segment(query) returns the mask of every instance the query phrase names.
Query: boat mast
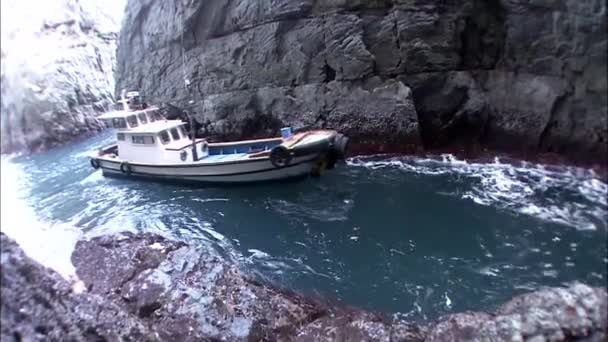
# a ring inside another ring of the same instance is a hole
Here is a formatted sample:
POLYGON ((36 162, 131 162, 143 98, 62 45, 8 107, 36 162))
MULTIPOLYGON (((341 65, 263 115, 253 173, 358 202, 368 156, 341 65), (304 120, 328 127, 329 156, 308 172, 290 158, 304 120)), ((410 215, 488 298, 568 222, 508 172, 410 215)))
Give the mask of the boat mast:
MULTIPOLYGON (((190 82, 186 76, 186 60, 184 42, 184 34, 185 28, 184 15, 182 12, 181 17, 181 38, 180 45, 181 43, 182 66, 182 71, 185 89, 189 99, 185 112, 188 118, 189 123, 190 127, 190 133, 192 144, 192 156, 194 162, 198 160, 196 145, 196 135, 194 123, 194 119, 189 110, 189 106, 193 104, 191 93, 190 82)), ((185 7, 182 0, 182 9, 185 10, 185 7)))
POLYGON ((121 94, 121 100, 118 102, 122 102, 124 112, 125 111, 129 111, 128 102, 126 98, 126 89, 122 89, 121 94))

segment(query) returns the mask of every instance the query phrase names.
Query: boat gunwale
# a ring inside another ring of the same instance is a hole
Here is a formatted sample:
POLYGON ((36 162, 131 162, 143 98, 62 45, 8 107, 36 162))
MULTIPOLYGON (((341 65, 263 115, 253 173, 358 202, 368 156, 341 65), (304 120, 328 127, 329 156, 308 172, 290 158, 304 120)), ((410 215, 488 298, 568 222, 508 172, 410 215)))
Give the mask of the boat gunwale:
MULTIPOLYGON (((119 164, 126 162, 130 165, 135 166, 149 167, 164 168, 183 168, 202 167, 223 166, 237 164, 250 163, 264 161, 269 161, 270 157, 269 155, 237 160, 230 161, 208 162, 204 162, 204 158, 196 162, 189 162, 181 164, 151 164, 133 163, 128 161, 120 160, 118 161, 112 158, 106 157, 104 155, 95 157, 101 161, 105 161, 110 163, 119 164)), ((308 154, 309 155, 314 155, 316 158, 319 153, 316 152, 308 154)), ((301 157, 307 156, 305 154, 301 157)))
POLYGON ((101 156, 97 156, 98 160, 105 161, 112 163, 119 164, 126 162, 130 165, 135 166, 153 167, 176 168, 200 167, 203 166, 216 166, 214 165, 222 166, 234 164, 238 164, 268 160, 271 159, 268 157, 259 157, 229 161, 221 162, 223 161, 215 162, 205 162, 203 158, 195 162, 185 162, 181 164, 146 164, 131 162, 123 160, 118 161, 114 159, 107 157, 101 156))
MULTIPOLYGON (((206 139, 202 138, 198 138, 195 142, 190 142, 182 147, 176 148, 165 147, 165 150, 170 151, 180 151, 185 149, 189 147, 193 147, 193 146, 202 142, 206 142, 206 139)), ((209 147, 209 144, 208 145, 209 147)))
MULTIPOLYGON (((157 174, 145 172, 132 171, 128 174, 133 175, 140 175, 167 178, 193 177, 222 177, 237 176, 242 175, 259 173, 273 171, 279 169, 286 169, 308 163, 314 162, 316 158, 310 158, 291 164, 279 168, 275 167, 267 168, 259 170, 255 170, 232 173, 214 174, 179 174, 173 175, 157 174)), ((109 170, 112 172, 121 173, 121 171, 101 166, 101 170, 109 170)), ((148 165, 129 164, 132 166, 142 166, 147 167, 148 165)), ((119 163, 118 161, 113 163, 119 163)))

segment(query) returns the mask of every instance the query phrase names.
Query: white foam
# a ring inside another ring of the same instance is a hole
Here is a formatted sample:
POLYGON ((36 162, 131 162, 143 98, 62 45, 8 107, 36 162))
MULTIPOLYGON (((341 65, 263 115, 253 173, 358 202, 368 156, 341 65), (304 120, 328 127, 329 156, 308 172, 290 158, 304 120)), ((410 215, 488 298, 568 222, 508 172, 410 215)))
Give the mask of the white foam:
POLYGON ((227 202, 230 200, 226 198, 193 198, 190 200, 197 202, 207 203, 208 202, 227 202))
POLYGON ((225 236, 211 228, 206 228, 202 227, 201 229, 208 233, 209 234, 214 238, 219 241, 223 241, 226 240, 225 236))
POLYGON ((76 242, 80 236, 81 232, 70 224, 63 223, 45 222, 35 215, 34 211, 23 196, 25 181, 22 177, 23 172, 18 165, 10 162, 10 158, 2 158, 1 165, 1 189, 0 230, 16 241, 26 254, 43 265, 52 268, 67 279, 75 277, 75 270, 71 262, 70 258, 76 242))
POLYGON ((498 157, 491 163, 477 163, 460 160, 452 155, 445 154, 435 158, 373 156, 352 158, 346 161, 351 166, 368 168, 374 170, 387 168, 400 170, 405 172, 431 176, 452 174, 464 178, 469 188, 457 193, 442 191, 441 194, 447 196, 458 196, 462 199, 472 201, 479 205, 494 206, 517 213, 533 216, 543 220, 563 224, 581 230, 608 229, 606 218, 608 214, 608 184, 602 182, 592 170, 573 167, 558 167, 522 162, 516 165, 501 162, 498 157))
POLYGON ((83 185, 95 183, 104 180, 103 175, 101 170, 98 170, 92 173, 80 182, 81 185, 83 185))
POLYGON ((269 254, 264 252, 260 250, 254 249, 248 249, 248 252, 251 253, 251 258, 269 258, 270 256, 269 254))
POLYGON ((498 276, 499 270, 488 266, 489 267, 484 267, 479 270, 478 269, 478 273, 485 275, 494 277, 498 276))
POLYGON ((449 311, 452 307, 452 302, 448 295, 447 296, 447 292, 444 292, 445 304, 446 307, 449 311))

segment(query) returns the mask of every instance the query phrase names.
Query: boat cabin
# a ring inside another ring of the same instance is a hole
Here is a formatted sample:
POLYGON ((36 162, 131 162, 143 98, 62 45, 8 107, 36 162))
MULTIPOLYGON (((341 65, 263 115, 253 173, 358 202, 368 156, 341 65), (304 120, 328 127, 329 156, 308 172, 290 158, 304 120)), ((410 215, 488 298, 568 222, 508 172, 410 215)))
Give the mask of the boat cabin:
POLYGON ((181 164, 189 162, 197 162, 204 158, 206 162, 228 162, 245 158, 250 158, 266 154, 274 147, 282 143, 284 138, 275 138, 233 142, 208 144, 205 139, 192 140, 184 127, 185 123, 180 120, 166 120, 156 106, 149 107, 141 99, 138 92, 129 92, 118 102, 123 108, 102 115, 98 117, 116 130, 116 144, 100 152, 109 157, 132 163, 161 165, 168 164, 181 164))
POLYGON ((157 107, 148 107, 134 110, 128 109, 115 111, 103 114, 99 118, 116 130, 116 140, 117 152, 115 157, 120 156, 121 160, 135 163, 158 164, 170 164, 196 161, 208 155, 208 149, 205 139, 197 139, 194 145, 197 149, 195 161, 193 157, 192 147, 193 143, 185 129, 185 123, 180 120, 168 120, 164 118, 157 107))

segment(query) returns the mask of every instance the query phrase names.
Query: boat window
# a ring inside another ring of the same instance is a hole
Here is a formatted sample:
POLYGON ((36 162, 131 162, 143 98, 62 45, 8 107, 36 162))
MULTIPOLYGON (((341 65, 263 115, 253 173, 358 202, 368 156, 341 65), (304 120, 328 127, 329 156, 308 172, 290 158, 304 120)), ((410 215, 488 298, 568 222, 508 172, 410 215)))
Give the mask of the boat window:
POLYGON ((164 120, 163 116, 158 112, 160 111, 156 111, 154 112, 154 116, 155 116, 157 121, 164 120))
POLYGON ((186 131, 184 126, 180 126, 180 130, 183 137, 184 138, 189 138, 188 133, 186 131))
POLYGON ((154 113, 155 112, 149 112, 147 113, 149 121, 151 122, 155 122, 156 120, 154 113))
POLYGON ((114 128, 118 129, 127 128, 127 124, 125 119, 123 118, 112 118, 112 124, 114 128))
POLYGON ((147 122, 147 118, 145 113, 139 113, 138 116, 139 119, 142 124, 146 124, 147 122))
POLYGON ((170 139, 169 134, 166 130, 162 131, 161 131, 159 135, 160 135, 160 138, 163 144, 165 144, 169 143, 170 139))
POLYGON ((125 139, 125 137, 124 133, 117 133, 117 140, 122 141, 126 140, 125 139))
POLYGON ((154 144, 154 138, 155 137, 146 135, 147 136, 141 136, 133 135, 132 138, 132 143, 135 144, 154 144))
POLYGON ((136 127, 138 126, 138 122, 136 116, 134 115, 130 115, 132 116, 128 116, 127 119, 128 122, 130 127, 136 127))
POLYGON ((180 139, 180 136, 177 128, 173 128, 170 130, 171 134, 171 135, 174 141, 176 141, 180 139))

